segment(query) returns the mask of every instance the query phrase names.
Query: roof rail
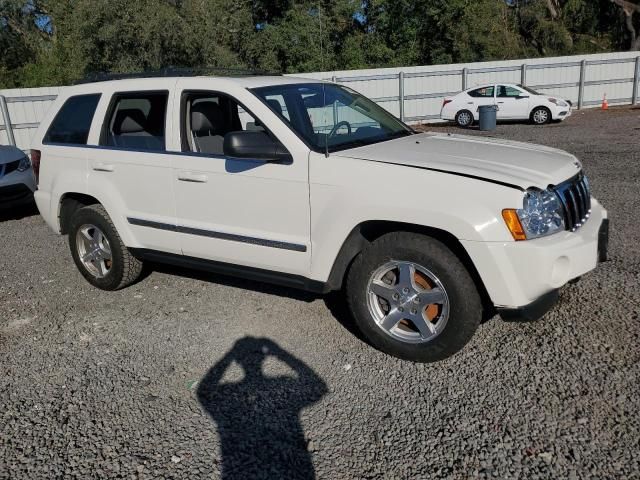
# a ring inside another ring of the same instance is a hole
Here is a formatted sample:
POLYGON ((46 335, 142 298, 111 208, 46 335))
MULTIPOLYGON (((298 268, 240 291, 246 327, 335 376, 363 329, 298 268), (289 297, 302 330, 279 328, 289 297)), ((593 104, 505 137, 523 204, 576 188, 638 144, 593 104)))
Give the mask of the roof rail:
POLYGON ((117 80, 141 78, 183 77, 202 76, 266 76, 273 75, 278 76, 283 74, 263 71, 221 67, 167 67, 162 69, 128 73, 117 73, 97 72, 88 74, 82 79, 73 83, 80 84, 117 80))

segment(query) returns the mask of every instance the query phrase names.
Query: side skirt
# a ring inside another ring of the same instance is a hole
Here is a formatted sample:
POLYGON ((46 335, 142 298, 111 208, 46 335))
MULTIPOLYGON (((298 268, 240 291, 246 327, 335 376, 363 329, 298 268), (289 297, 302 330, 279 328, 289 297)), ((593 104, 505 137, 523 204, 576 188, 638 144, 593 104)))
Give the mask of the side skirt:
POLYGON ((279 285, 319 294, 325 294, 331 290, 328 284, 301 276, 279 272, 249 267, 185 256, 146 249, 131 249, 132 254, 142 260, 171 265, 184 268, 198 270, 256 281, 279 285))

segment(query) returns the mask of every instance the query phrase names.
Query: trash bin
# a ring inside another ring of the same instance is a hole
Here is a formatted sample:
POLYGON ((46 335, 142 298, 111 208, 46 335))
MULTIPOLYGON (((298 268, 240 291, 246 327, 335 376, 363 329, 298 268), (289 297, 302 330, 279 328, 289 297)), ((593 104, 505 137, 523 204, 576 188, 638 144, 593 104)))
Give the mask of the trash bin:
POLYGON ((484 105, 479 107, 479 129, 482 131, 490 131, 496 129, 496 125, 497 107, 494 105, 484 105))

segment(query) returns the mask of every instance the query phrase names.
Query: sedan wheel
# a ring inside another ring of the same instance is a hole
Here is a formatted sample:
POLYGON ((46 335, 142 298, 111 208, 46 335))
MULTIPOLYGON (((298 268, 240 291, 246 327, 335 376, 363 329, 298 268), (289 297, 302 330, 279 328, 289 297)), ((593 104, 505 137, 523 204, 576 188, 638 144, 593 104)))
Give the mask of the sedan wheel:
POLYGON ((456 116, 456 122, 459 126, 464 128, 467 127, 471 126, 473 122, 473 116, 471 112, 467 110, 463 110, 459 112, 458 112, 456 116))
POLYGON ((541 107, 533 111, 532 116, 532 120, 534 124, 541 125, 545 124, 550 121, 551 117, 550 111, 547 108, 541 107))

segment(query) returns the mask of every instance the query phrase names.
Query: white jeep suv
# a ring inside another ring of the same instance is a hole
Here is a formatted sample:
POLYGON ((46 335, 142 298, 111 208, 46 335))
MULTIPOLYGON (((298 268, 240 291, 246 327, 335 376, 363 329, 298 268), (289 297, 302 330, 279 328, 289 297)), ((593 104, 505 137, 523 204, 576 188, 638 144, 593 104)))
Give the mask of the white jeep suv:
POLYGON ((590 194, 588 182, 576 157, 562 151, 528 144, 434 133, 418 134, 379 106, 349 88, 329 83, 275 76, 235 78, 197 77, 120 79, 73 86, 64 90, 37 132, 32 158, 39 169, 39 188, 35 195, 39 210, 51 229, 69 236, 70 249, 78 269, 90 283, 104 290, 120 289, 139 279, 145 259, 242 276, 322 293, 343 289, 356 323, 370 343, 384 352, 412 361, 433 361, 452 355, 469 341, 484 316, 499 312, 506 318, 539 318, 555 303, 559 287, 593 269, 606 255, 607 213, 590 194))

